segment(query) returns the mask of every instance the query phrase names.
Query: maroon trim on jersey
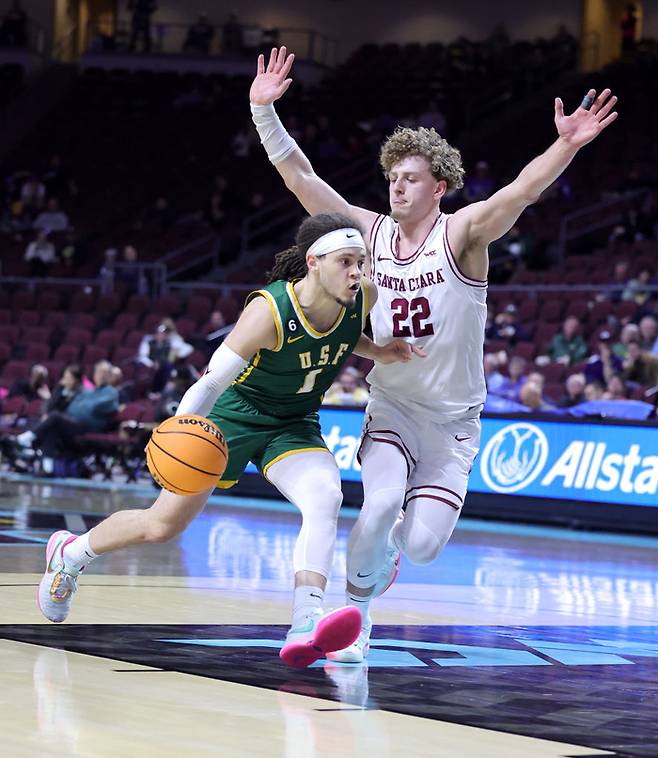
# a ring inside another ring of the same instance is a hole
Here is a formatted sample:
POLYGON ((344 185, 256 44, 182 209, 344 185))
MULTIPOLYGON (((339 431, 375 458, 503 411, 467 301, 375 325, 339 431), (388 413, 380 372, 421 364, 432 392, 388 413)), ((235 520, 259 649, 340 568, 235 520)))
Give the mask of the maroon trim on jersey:
POLYGON ((421 485, 416 487, 411 488, 407 491, 406 495, 408 495, 416 490, 423 489, 431 489, 443 491, 448 493, 454 496, 458 500, 463 504, 463 498, 453 491, 445 487, 436 485, 421 485))
POLYGON ((393 261, 398 265, 409 265, 414 262, 420 256, 427 241, 444 213, 440 212, 426 236, 420 245, 412 255, 412 256, 406 259, 400 259, 396 251, 399 244, 399 224, 395 225, 390 241, 390 249, 393 256, 393 261))
POLYGON ((446 220, 444 231, 445 243, 448 263, 453 273, 459 281, 469 286, 479 288, 486 288, 488 284, 487 280, 480 280, 471 278, 464 274, 459 267, 457 260, 451 248, 448 237, 448 220, 446 220))
POLYGON ((379 214, 374 221, 370 231, 369 240, 370 249, 371 267, 370 278, 374 281, 375 269, 375 246, 377 235, 386 216, 382 214, 379 214))
POLYGON ((415 467, 416 461, 406 446, 401 437, 397 432, 386 430, 370 430, 369 426, 372 420, 372 416, 368 414, 368 419, 365 425, 360 444, 356 456, 357 460, 361 465, 361 452, 366 439, 369 438, 374 442, 380 442, 392 445, 400 451, 405 461, 407 468, 407 478, 411 473, 411 466, 410 461, 415 467), (398 438, 399 442, 395 440, 388 439, 383 437, 374 437, 373 434, 391 434, 398 438))
POLYGON ((452 502, 444 498, 438 496, 432 495, 419 494, 406 499, 405 504, 406 505, 413 500, 421 498, 439 501, 444 503, 448 505, 458 512, 460 510, 460 506, 456 505, 452 502))

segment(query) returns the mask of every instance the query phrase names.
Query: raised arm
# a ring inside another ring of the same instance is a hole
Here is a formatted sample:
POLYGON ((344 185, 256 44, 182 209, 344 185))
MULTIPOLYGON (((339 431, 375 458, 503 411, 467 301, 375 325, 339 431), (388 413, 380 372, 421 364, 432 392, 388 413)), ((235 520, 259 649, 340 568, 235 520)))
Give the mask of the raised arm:
POLYGON ((544 153, 533 160, 524 168, 515 180, 484 201, 472 204, 458 211, 450 221, 448 234, 451 247, 460 260, 466 258, 466 273, 480 279, 486 278, 486 248, 489 243, 501 237, 512 228, 525 208, 537 201, 542 193, 562 174, 579 150, 594 139, 617 118, 617 112, 611 112, 618 99, 607 88, 596 98, 596 91, 591 89, 575 112, 569 116, 565 116, 561 98, 555 99, 555 122, 559 137, 544 153))
POLYGON ((292 191, 309 214, 324 212, 341 212, 353 216, 367 231, 374 222, 377 214, 349 204, 345 199, 315 173, 310 162, 291 136, 287 133, 272 104, 285 94, 293 80, 289 76, 294 60, 294 54, 288 54, 285 47, 272 49, 267 67, 262 53, 258 58, 257 73, 250 90, 250 101, 253 119, 262 143, 270 160, 280 173, 288 189, 292 191))
POLYGON ((248 364, 252 357, 261 349, 276 349, 279 343, 279 335, 268 303, 264 297, 255 297, 245 308, 238 321, 226 339, 214 353, 203 376, 188 389, 181 400, 176 415, 184 415, 191 414, 207 416, 218 398, 228 387, 248 364))

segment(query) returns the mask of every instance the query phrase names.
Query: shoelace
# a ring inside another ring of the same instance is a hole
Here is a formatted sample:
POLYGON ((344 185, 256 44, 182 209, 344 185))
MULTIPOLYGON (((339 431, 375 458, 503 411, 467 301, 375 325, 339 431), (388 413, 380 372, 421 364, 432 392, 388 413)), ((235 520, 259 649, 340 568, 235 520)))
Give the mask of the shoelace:
POLYGON ((52 588, 51 593, 54 596, 58 598, 65 598, 70 594, 77 592, 77 585, 75 577, 63 571, 61 571, 57 577, 59 580, 56 585, 52 588))

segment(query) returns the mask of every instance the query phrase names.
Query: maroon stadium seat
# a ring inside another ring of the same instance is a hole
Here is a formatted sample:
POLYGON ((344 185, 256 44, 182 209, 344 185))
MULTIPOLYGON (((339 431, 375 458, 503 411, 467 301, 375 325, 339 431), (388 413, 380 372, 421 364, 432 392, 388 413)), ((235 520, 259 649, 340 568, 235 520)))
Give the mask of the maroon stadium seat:
POLYGON ((196 295, 192 294, 187 302, 186 311, 186 315, 194 320, 198 323, 207 319, 213 307, 212 301, 208 297, 201 295, 196 295))
POLYGON ((92 342, 92 335, 90 330, 86 329, 71 327, 66 332, 63 344, 75 345, 79 350, 92 342))
POLYGON ((540 368, 541 372, 545 378, 547 383, 557 383, 563 381, 566 370, 566 367, 560 363, 550 363, 540 368))
POLYGON ((13 311, 17 312, 33 308, 35 303, 35 297, 33 292, 19 290, 13 294, 11 303, 13 311))
POLYGON ((138 315, 133 313, 121 313, 116 317, 113 325, 113 329, 119 331, 123 334, 137 326, 138 320, 138 315))
POLYGON ((43 363, 49 359, 50 355, 50 347, 46 344, 40 344, 29 344, 24 355, 24 360, 28 361, 33 364, 36 363, 43 363))
POLYGON ((41 312, 37 311, 28 310, 24 310, 17 314, 17 322, 22 326, 37 326, 41 321, 41 312))
POLYGON ((0 342, 7 344, 15 344, 18 340, 20 329, 17 325, 0 325, 0 342))
POLYGON ((99 346, 96 344, 92 344, 85 347, 82 354, 82 362, 87 369, 99 361, 108 359, 109 353, 107 348, 99 346))
POLYGON ((105 347, 107 350, 111 350, 122 342, 123 334, 121 331, 112 329, 103 329, 94 337, 94 344, 100 347, 105 347))
POLYGON ((30 326, 22 330, 21 341, 27 345, 42 344, 47 344, 51 337, 53 329, 48 326, 30 326))
POLYGON ((0 385, 10 387, 17 379, 28 379, 31 367, 30 363, 26 361, 11 360, 7 362, 2 371, 2 377, 0 381, 0 385))
POLYGON ((81 291, 77 291, 69 301, 69 312, 74 313, 86 313, 96 309, 96 295, 81 291))
POLYGON ((43 311, 56 310, 60 307, 61 302, 60 293, 57 291, 50 291, 46 290, 39 293, 36 300, 36 307, 38 311, 43 312, 43 311))
POLYGON ((561 321, 564 305, 564 301, 560 299, 549 299, 542 306, 539 315, 539 320, 546 323, 555 323, 561 321))
POLYGON ((80 352, 80 346, 72 344, 61 344, 55 351, 53 355, 53 360, 56 361, 66 363, 78 363, 80 352))

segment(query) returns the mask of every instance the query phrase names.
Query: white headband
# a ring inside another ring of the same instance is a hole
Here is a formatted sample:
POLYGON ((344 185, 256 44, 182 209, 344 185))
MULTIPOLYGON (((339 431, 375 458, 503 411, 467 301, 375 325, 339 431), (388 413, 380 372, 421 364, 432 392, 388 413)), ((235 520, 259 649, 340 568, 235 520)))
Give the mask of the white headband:
POLYGON ((359 248, 365 251, 366 247, 364 240, 360 232, 354 228, 342 228, 328 233, 322 236, 311 245, 307 253, 319 257, 344 248, 359 248))

